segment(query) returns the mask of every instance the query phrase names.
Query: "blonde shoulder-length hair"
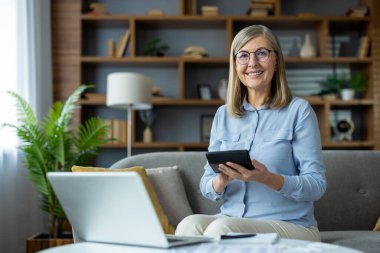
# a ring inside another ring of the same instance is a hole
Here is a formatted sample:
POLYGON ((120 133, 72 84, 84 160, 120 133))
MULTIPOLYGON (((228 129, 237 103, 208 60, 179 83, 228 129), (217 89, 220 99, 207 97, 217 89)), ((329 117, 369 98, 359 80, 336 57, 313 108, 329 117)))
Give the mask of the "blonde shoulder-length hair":
POLYGON ((279 41, 275 34, 268 28, 262 25, 252 25, 241 30, 235 37, 232 43, 230 52, 229 75, 228 88, 226 102, 229 114, 236 117, 244 115, 243 102, 248 92, 246 87, 241 82, 237 74, 235 56, 244 45, 252 39, 261 36, 267 39, 270 43, 277 56, 277 65, 271 85, 269 101, 272 108, 280 108, 289 104, 293 98, 287 82, 285 71, 285 63, 279 41))

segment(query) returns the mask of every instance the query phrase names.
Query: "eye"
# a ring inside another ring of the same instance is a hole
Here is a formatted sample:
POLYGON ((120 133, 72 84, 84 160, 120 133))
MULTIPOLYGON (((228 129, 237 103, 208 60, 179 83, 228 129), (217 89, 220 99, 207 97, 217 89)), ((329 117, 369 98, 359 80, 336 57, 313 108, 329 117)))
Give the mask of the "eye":
POLYGON ((265 49, 261 49, 257 50, 255 54, 256 54, 256 57, 261 58, 267 57, 269 54, 269 50, 265 49))
POLYGON ((236 57, 240 60, 244 60, 242 61, 249 59, 250 55, 248 52, 242 51, 238 53, 236 57))

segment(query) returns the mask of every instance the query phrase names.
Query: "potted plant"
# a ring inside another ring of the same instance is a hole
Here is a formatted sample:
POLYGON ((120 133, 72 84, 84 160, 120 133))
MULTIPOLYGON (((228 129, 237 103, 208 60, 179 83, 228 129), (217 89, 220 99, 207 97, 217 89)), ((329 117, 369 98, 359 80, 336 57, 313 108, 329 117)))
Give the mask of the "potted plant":
POLYGON ((364 93, 366 90, 368 86, 368 76, 363 73, 358 73, 354 75, 353 75, 351 79, 350 80, 350 85, 353 90, 354 90, 357 97, 363 97, 364 93))
POLYGON ((74 132, 70 127, 73 112, 75 108, 75 104, 80 98, 82 92, 90 86, 85 85, 81 85, 69 97, 64 104, 59 101, 54 103, 43 120, 38 121, 35 114, 25 100, 15 92, 7 91, 15 100, 16 104, 18 121, 17 125, 7 123, 2 126, 11 127, 15 129, 18 136, 22 142, 19 147, 24 153, 24 159, 29 178, 32 183, 40 195, 41 203, 40 202, 41 209, 47 212, 49 216, 49 238, 60 238, 63 233, 63 225, 66 220, 65 214, 47 179, 47 172, 71 171, 71 166, 79 164, 85 164, 87 160, 98 153, 101 145, 108 141, 105 137, 107 126, 104 121, 98 118, 90 118, 84 124, 80 124, 74 132))
POLYGON ((336 99, 339 94, 340 94, 344 80, 344 77, 339 75, 331 75, 327 77, 327 79, 322 84, 322 91, 318 94, 325 98, 330 99, 336 99))
POLYGON ((149 40, 144 44, 143 53, 144 55, 149 56, 160 56, 160 57, 164 56, 164 51, 168 50, 169 48, 169 46, 160 42, 162 41, 158 38, 154 38, 149 40))

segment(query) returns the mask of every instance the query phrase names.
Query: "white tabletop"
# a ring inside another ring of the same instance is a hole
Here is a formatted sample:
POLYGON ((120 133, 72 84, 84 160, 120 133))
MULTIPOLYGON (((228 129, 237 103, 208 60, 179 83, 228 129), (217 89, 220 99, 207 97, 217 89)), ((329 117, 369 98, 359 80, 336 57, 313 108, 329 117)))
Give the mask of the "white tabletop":
POLYGON ((297 240, 281 239, 276 244, 268 245, 261 244, 222 245, 217 243, 217 242, 173 248, 174 249, 162 249, 143 247, 120 245, 98 243, 86 242, 66 245, 47 249, 39 252, 44 253, 123 253, 127 252, 142 253, 186 253, 190 252, 195 253, 207 253, 211 252, 215 253, 230 252, 254 253, 258 252, 263 253, 303 253, 307 252, 350 253, 364 253, 361 251, 357 250, 332 244, 297 240))

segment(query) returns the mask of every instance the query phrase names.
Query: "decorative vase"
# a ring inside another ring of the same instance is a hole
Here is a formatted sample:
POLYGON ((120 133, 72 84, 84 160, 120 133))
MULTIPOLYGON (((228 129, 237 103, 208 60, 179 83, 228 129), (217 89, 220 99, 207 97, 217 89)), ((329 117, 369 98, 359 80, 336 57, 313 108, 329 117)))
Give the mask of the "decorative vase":
POLYGON ((218 85, 218 94, 220 99, 225 100, 226 100, 227 90, 228 83, 227 79, 223 78, 224 79, 221 79, 218 85))
POLYGON ((143 136, 143 142, 146 143, 151 143, 152 141, 152 131, 150 127, 148 126, 144 129, 143 136))
POLYGON ((304 42, 301 48, 300 53, 300 57, 303 58, 308 58, 315 57, 316 55, 316 50, 313 44, 312 45, 310 34, 306 34, 305 37, 304 42))

